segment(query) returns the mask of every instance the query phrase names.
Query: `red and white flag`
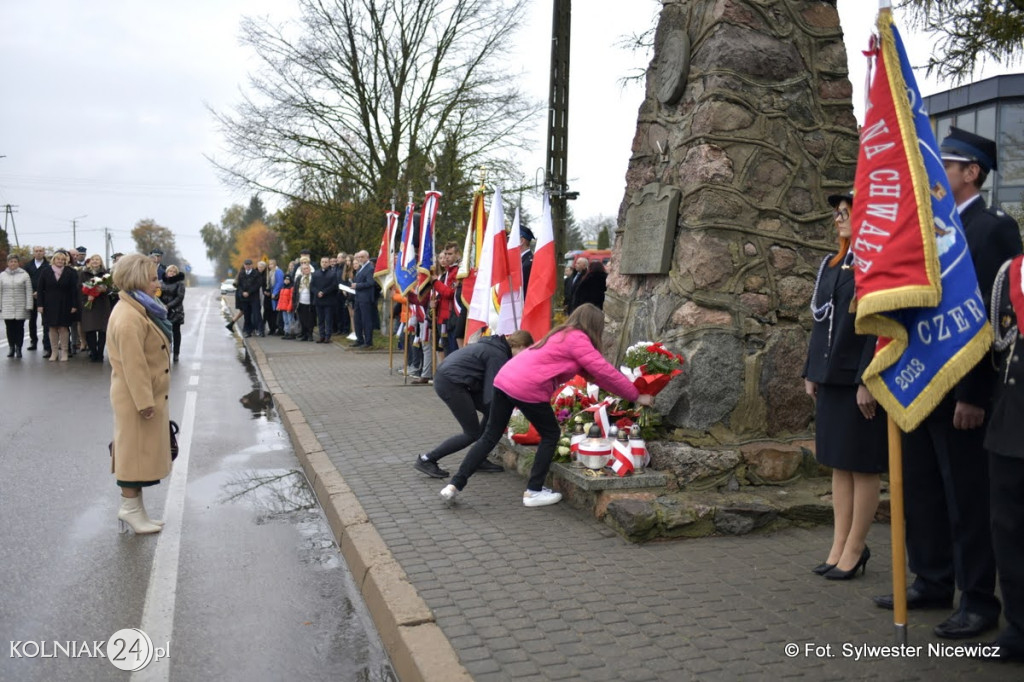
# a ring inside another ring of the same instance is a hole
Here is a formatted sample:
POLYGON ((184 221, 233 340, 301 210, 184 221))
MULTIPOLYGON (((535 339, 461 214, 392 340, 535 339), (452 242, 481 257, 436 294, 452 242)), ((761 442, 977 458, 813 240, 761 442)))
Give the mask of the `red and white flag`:
POLYGON ((505 276, 497 283, 500 300, 499 317, 495 332, 501 334, 509 334, 521 328, 523 305, 522 259, 520 253, 520 212, 518 207, 507 239, 505 276))
POLYGON ((610 424, 608 413, 608 407, 615 400, 611 397, 608 397, 600 402, 585 409, 585 411, 594 413, 594 419, 601 429, 602 437, 609 438, 610 424))
POLYGON ((466 334, 467 338, 485 328, 496 328, 499 315, 498 303, 494 287, 495 283, 507 277, 507 262, 506 257, 507 243, 504 228, 504 215, 500 188, 496 188, 477 264, 476 278, 469 307, 466 334))
POLYGON ((531 333, 535 340, 539 340, 550 331, 552 311, 551 303, 556 291, 556 256, 549 196, 545 193, 543 199, 542 216, 539 224, 534 231, 536 242, 532 268, 522 315, 521 328, 531 333))

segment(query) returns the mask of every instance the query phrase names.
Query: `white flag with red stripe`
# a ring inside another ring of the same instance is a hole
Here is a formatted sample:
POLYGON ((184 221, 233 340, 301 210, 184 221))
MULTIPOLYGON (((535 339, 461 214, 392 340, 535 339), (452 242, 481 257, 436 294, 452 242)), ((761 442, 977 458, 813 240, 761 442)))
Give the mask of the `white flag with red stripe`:
POLYGON ((521 328, 521 323, 523 310, 522 263, 519 246, 520 238, 520 211, 517 207, 511 230, 507 238, 505 275, 502 281, 496 282, 500 298, 500 306, 498 323, 495 332, 501 334, 509 334, 521 328))
POLYGON ((633 472, 634 467, 628 454, 618 447, 613 447, 612 457, 610 463, 610 467, 618 476, 623 477, 633 472))
POLYGON ((466 332, 466 339, 483 328, 496 328, 499 316, 498 302, 495 293, 494 284, 506 276, 507 270, 506 249, 506 237, 504 229, 504 215, 500 188, 496 188, 480 254, 478 260, 478 268, 469 308, 466 332))

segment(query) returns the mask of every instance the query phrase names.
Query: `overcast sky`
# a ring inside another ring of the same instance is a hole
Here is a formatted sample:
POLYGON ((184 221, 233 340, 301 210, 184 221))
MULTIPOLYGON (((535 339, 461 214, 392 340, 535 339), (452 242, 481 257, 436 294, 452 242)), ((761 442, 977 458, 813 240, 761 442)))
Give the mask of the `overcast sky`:
MULTIPOLYGON (((239 45, 239 23, 243 14, 285 20, 295 12, 291 0, 178 0, 168 3, 127 0, 45 0, 41 2, 4 2, 0 58, 5 86, 0 118, 0 191, 0 206, 12 204, 19 243, 69 247, 85 245, 90 253, 103 253, 104 227, 110 231, 115 250, 132 251, 131 229, 140 219, 151 218, 174 231, 179 249, 199 274, 212 274, 198 230, 208 222, 218 223, 224 209, 233 203, 247 204, 249 197, 222 186, 203 154, 217 155, 222 146, 205 104, 223 110, 238 101, 238 90, 258 64, 251 53, 239 45)), ((651 0, 576 0, 572 19, 569 171, 571 188, 581 193, 573 207, 577 219, 616 214, 624 192, 624 177, 642 94, 640 84, 623 88, 619 80, 644 61, 616 46, 621 38, 650 24, 661 4, 651 0)), ((549 0, 536 0, 518 39, 519 50, 512 62, 521 66, 522 87, 536 99, 547 102, 551 9, 549 0)), ((874 21, 873 2, 840 0, 839 7, 847 44, 857 115, 863 110, 864 50, 874 21)), ((523 157, 522 170, 529 177, 544 166, 543 143, 547 114, 539 115, 532 135, 538 151, 523 157)), ((911 48, 912 63, 924 63, 929 41, 912 35, 897 13, 897 23, 911 48)), ((523 198, 533 215, 539 215, 539 196, 523 198)), ((925 95, 950 86, 919 81, 925 95)), ((984 69, 976 77, 995 75, 1006 70, 984 69)), ((10 240, 15 241, 10 217, 5 217, 10 240)), ((273 197, 264 197, 269 209, 278 207, 273 197)))

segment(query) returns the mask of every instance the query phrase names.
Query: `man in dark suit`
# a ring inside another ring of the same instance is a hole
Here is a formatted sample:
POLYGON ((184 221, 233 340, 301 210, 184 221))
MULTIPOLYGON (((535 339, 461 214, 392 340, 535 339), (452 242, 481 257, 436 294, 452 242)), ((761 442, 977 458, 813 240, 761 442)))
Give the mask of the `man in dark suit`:
POLYGON ((330 343, 333 327, 334 312, 338 295, 338 277, 336 268, 330 265, 330 258, 325 256, 320 259, 320 268, 313 273, 310 290, 315 306, 319 330, 316 343, 330 343))
MULTIPOLYGON (((34 246, 33 251, 33 258, 23 267, 29 275, 33 291, 33 308, 30 314, 29 325, 30 344, 26 350, 33 351, 37 349, 38 340, 37 317, 38 304, 36 292, 41 270, 49 267, 49 262, 45 256, 45 248, 41 246, 34 246)), ((45 357, 51 357, 51 348, 48 332, 48 327, 44 321, 42 325, 42 333, 45 357)))
POLYGON ((566 315, 572 314, 574 308, 573 303, 576 287, 586 274, 589 266, 589 261, 584 255, 576 258, 573 264, 573 272, 571 276, 567 277, 564 284, 565 308, 566 315))
POLYGON ((373 277, 373 266, 369 260, 368 251, 362 250, 355 254, 354 261, 356 272, 353 282, 353 287, 355 291, 355 308, 357 341, 349 346, 354 348, 365 347, 372 347, 374 326, 373 317, 373 310, 375 303, 376 283, 373 277))
POLYGON ((520 226, 520 251, 522 267, 523 289, 523 300, 525 304, 528 285, 533 263, 533 253, 530 246, 535 237, 532 232, 528 227, 520 226))
MULTIPOLYGON (((996 569, 990 527, 988 458, 983 443, 996 376, 987 358, 976 365, 915 430, 903 435, 903 460, 907 550, 910 567, 917 577, 907 590, 907 608, 950 608, 955 587, 961 591, 960 607, 934 630, 937 636, 951 639, 972 638, 997 626, 1001 604, 994 594, 996 569)), ((953 127, 940 146, 945 169, 963 226, 981 291, 987 307, 996 273, 1003 262, 1023 251, 1017 223, 1001 211, 987 207, 979 192, 989 172, 998 169, 995 142, 953 127)), ((882 608, 892 608, 891 594, 874 598, 882 608)))
POLYGON ((255 333, 259 336, 263 336, 260 308, 260 293, 262 289, 264 279, 262 274, 254 268, 252 260, 247 258, 243 264, 243 268, 238 274, 236 286, 239 292, 239 300, 244 318, 243 336, 250 337, 255 333))

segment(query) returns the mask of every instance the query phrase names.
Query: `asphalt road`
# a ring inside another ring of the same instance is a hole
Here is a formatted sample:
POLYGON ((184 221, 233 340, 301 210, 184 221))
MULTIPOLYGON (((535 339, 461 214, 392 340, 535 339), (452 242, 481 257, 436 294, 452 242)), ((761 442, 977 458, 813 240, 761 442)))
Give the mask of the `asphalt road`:
POLYGON ((44 361, 39 350, 8 360, 6 339, 0 340, 0 642, 0 680, 209 680, 271 680, 286 679, 394 680, 394 674, 347 569, 255 369, 238 338, 225 330, 220 298, 214 289, 189 289, 181 361, 172 368, 171 416, 183 426, 182 451, 171 477, 145 494, 151 516, 168 521, 164 532, 150 536, 118 535, 116 521, 119 494, 110 471, 107 444, 110 439, 109 364, 90 363, 83 354, 61 364, 44 361), (167 656, 134 673, 120 671, 105 657, 107 641, 122 628, 141 628, 167 656))

